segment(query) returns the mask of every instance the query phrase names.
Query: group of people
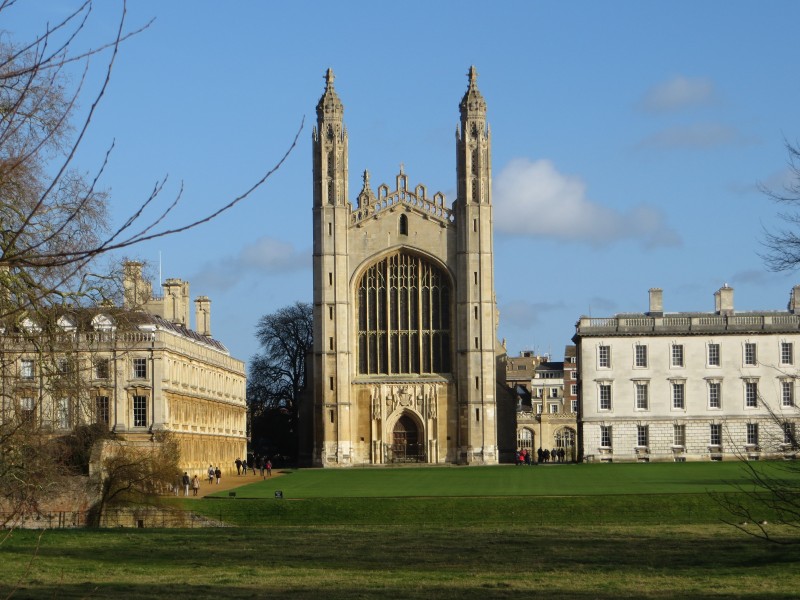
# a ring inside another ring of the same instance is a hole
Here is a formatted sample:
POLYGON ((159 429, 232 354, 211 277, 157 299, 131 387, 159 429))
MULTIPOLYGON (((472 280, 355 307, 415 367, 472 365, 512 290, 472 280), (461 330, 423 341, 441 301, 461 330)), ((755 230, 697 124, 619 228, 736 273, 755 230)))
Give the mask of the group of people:
MULTIPOLYGON (((563 448, 553 448, 552 450, 539 448, 537 452, 538 463, 546 463, 550 462, 557 463, 562 463, 566 461, 566 450, 563 448)), ((531 453, 525 448, 516 451, 516 456, 515 465, 530 465, 532 460, 531 453)))
POLYGON ((538 459, 540 463, 555 462, 561 463, 565 462, 566 452, 564 448, 554 448, 550 450, 539 448, 537 451, 538 459))
POLYGON ((216 478, 216 484, 220 484, 222 472, 219 466, 214 467, 210 464, 207 471, 207 475, 209 484, 213 483, 216 478))
POLYGON ((272 476, 272 465, 271 460, 265 457, 264 458, 256 457, 248 464, 247 459, 243 460, 237 457, 237 458, 234 462, 237 471, 237 475, 247 475, 248 468, 252 469, 252 474, 255 475, 257 467, 258 468, 263 479, 272 476))
MULTIPOLYGON (((266 458, 261 459, 257 458, 252 461, 249 465, 247 460, 242 460, 238 457, 234 462, 237 471, 237 475, 246 475, 249 467, 255 476, 257 467, 260 471, 262 478, 272 477, 272 463, 270 459, 266 458)), ((200 485, 200 480, 198 475, 190 476, 186 471, 178 479, 175 484, 171 486, 176 496, 180 495, 180 491, 183 490, 184 496, 189 496, 191 491, 193 496, 198 496, 200 485)), ((207 470, 207 477, 209 485, 221 483, 222 471, 220 466, 214 466, 210 464, 207 470)))
POLYGON ((184 496, 188 497, 190 495, 189 491, 192 490, 192 495, 197 497, 200 485, 198 476, 190 477, 187 472, 184 472, 178 482, 173 486, 175 495, 178 496, 181 488, 184 490, 184 496))

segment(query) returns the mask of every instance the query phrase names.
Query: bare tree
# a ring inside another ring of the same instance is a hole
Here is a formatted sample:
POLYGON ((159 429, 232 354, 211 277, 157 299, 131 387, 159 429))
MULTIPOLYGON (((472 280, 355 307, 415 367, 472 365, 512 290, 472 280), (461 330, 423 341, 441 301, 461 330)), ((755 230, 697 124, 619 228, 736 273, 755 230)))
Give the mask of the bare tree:
MULTIPOLYGON (((118 292, 118 279, 104 260, 139 243, 189 230, 209 221, 245 200, 281 166, 296 144, 302 127, 281 157, 239 193, 234 193, 208 214, 193 215, 188 221, 167 227, 166 222, 182 199, 182 190, 173 197, 165 196, 166 176, 154 183, 151 193, 139 201, 117 225, 109 221, 110 196, 102 189, 102 178, 114 146, 110 144, 103 161, 91 172, 83 172, 76 164, 77 151, 88 137, 96 111, 108 88, 116 58, 124 41, 150 27, 128 28, 125 0, 119 0, 119 18, 105 43, 93 47, 84 42, 94 2, 85 0, 66 16, 48 25, 31 40, 15 40, 9 32, 0 30, 0 374, 2 378, 0 424, 0 494, 14 511, 37 505, 37 498, 48 494, 64 461, 57 446, 50 445, 54 434, 37 416, 40 398, 59 394, 85 398, 87 403, 74 422, 84 422, 93 409, 84 391, 86 371, 93 367, 90 353, 58 318, 59 312, 105 303, 118 292), (22 356, 35 356, 36 374, 20 386, 19 365, 22 356), (101 77, 98 90, 87 91, 91 61, 94 69, 100 60, 101 77), (27 385, 37 393, 34 398, 23 397, 27 385), (30 399, 33 406, 19 406, 30 399)), ((8 25, 15 0, 0 0, 0 23, 8 25)))
POLYGON ((250 413, 252 438, 257 445, 259 438, 273 438, 267 443, 277 446, 275 438, 280 436, 296 453, 298 404, 302 393, 306 386, 307 372, 306 358, 312 347, 313 314, 310 304, 298 302, 260 318, 255 334, 263 351, 254 356, 250 363, 247 391, 247 399, 250 413), (282 428, 290 431, 276 431, 275 422, 282 428))
POLYGON ((181 473, 178 467, 179 455, 179 446, 171 432, 157 432, 151 445, 145 446, 134 446, 118 443, 114 440, 107 440, 103 446, 103 457, 98 461, 102 467, 96 475, 99 483, 100 497, 90 511, 89 525, 100 527, 109 508, 155 503, 162 492, 170 486, 175 486, 181 473))
POLYGON ((775 271, 792 271, 800 266, 800 196, 800 146, 786 142, 785 144, 788 155, 788 164, 790 179, 783 189, 778 191, 773 190, 761 184, 760 190, 768 197, 783 207, 778 216, 785 226, 772 231, 765 229, 762 243, 765 248, 765 252, 761 256, 770 270, 775 271))

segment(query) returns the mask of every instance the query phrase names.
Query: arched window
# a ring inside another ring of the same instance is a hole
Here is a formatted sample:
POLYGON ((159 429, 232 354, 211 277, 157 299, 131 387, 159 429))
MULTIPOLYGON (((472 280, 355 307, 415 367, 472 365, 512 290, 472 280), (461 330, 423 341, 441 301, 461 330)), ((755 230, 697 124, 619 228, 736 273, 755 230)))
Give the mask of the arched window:
POLYGON ((399 222, 399 234, 406 236, 408 235, 408 219, 406 215, 400 215, 399 222))
POLYGON ((418 374, 451 373, 451 321, 449 276, 443 271, 423 258, 408 253, 398 252, 379 261, 366 270, 357 284, 358 362, 360 374, 418 374))
POLYGON ((530 452, 533 450, 534 444, 534 434, 529 428, 523 428, 518 431, 517 440, 517 446, 519 450, 526 449, 530 452))

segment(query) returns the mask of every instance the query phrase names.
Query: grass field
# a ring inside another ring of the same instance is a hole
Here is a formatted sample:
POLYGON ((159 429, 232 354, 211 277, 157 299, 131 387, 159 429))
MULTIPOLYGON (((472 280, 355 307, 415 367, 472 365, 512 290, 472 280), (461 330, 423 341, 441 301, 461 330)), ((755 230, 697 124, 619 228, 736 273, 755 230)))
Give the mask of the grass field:
POLYGON ((517 468, 364 469, 345 471, 298 471, 236 490, 238 497, 174 502, 222 520, 232 527, 185 530, 63 530, 46 532, 16 531, 0 545, 0 597, 27 598, 305 598, 580 598, 797 598, 800 581, 800 548, 764 543, 720 522, 725 513, 706 491, 731 491, 720 482, 742 480, 742 473, 732 464, 599 465, 517 468), (275 488, 284 490, 285 500, 274 499, 275 488))
MULTIPOLYGON (((732 485, 749 486, 750 476, 741 463, 730 462, 591 464, 535 466, 393 468, 336 470, 330 469, 311 469, 282 472, 283 476, 241 487, 236 490, 237 498, 273 498, 275 490, 281 490, 286 498, 403 497, 528 496, 589 496, 593 495, 706 493, 712 491, 729 491, 732 485)), ((800 469, 777 472, 782 477, 791 477, 800 484, 800 469)), ((756 468, 774 470, 783 468, 785 463, 757 463, 756 468)), ((217 495, 227 498, 227 491, 217 495)))

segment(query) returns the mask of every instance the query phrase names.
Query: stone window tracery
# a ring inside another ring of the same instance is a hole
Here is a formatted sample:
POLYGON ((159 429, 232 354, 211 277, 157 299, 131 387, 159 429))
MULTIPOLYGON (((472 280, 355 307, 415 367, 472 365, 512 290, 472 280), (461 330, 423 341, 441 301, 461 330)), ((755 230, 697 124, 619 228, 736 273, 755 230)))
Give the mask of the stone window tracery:
POLYGON ((400 252, 380 260, 367 269, 357 285, 358 360, 359 374, 416 374, 449 373, 451 369, 450 333, 451 329, 449 277, 442 270, 420 257, 400 252))

